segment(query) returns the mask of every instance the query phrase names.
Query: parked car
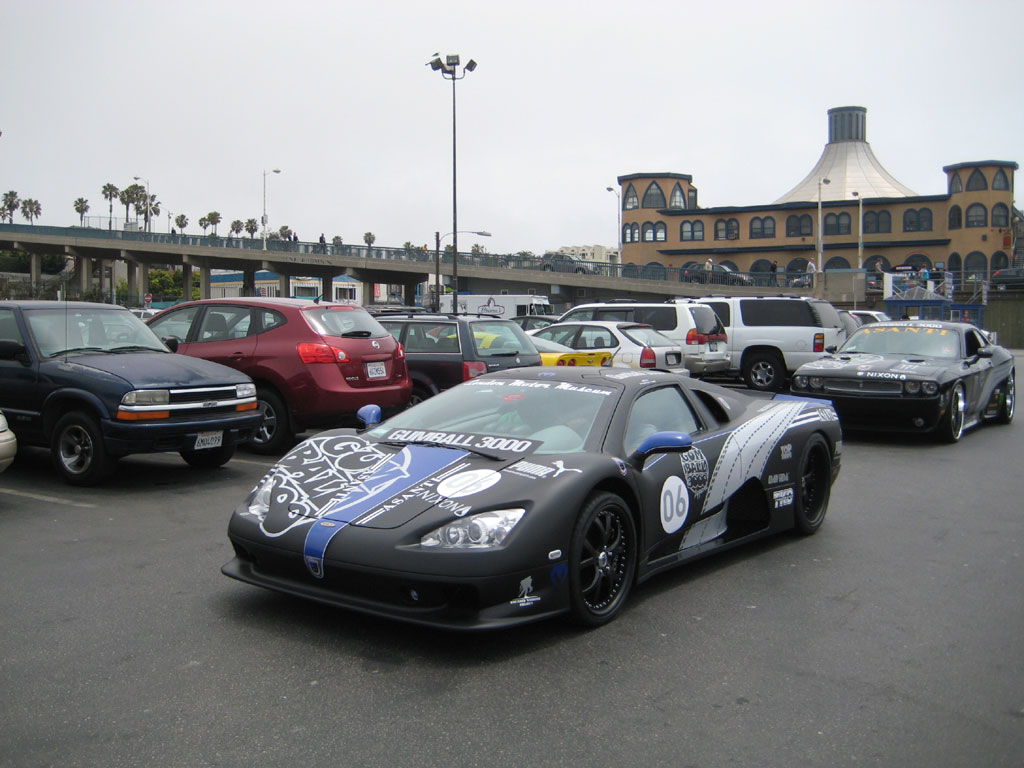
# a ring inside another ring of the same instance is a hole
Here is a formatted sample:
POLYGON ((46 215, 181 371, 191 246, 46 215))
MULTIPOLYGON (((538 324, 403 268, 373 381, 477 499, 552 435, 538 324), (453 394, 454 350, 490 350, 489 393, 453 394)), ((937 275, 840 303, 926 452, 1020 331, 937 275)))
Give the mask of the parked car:
POLYGON ((548 253, 541 256, 540 267, 543 271, 550 271, 581 274, 597 274, 601 271, 598 264, 583 259, 576 255, 557 253, 548 253))
POLYGON ((988 341, 984 333, 970 324, 933 321, 878 322, 861 327, 838 351, 799 367, 793 379, 792 393, 827 398, 837 411, 844 429, 890 431, 933 432, 940 441, 957 442, 966 429, 987 420, 1006 425, 1012 421, 1015 407, 1015 359, 1009 351, 988 341))
POLYGON ((1017 267, 1013 268, 1005 268, 999 269, 993 272, 990 279, 990 286, 998 290, 1015 289, 1024 288, 1024 268, 1017 267))
POLYGON ((633 376, 614 368, 547 367, 506 370, 468 381, 380 423, 367 407, 367 430, 320 433, 296 448, 272 467, 234 511, 227 530, 235 557, 222 567, 223 574, 250 584, 344 608, 414 623, 460 629, 494 629, 565 614, 573 623, 593 627, 612 621, 623 609, 634 585, 674 566, 788 529, 810 536, 822 526, 841 461, 841 432, 833 408, 803 399, 765 399, 660 371, 633 376))
POLYGON ((0 302, 0 408, 17 429, 20 444, 49 447, 54 465, 66 483, 87 486, 100 482, 113 470, 117 458, 136 453, 176 451, 193 467, 218 468, 232 457, 237 443, 247 441, 263 422, 255 397, 256 389, 249 376, 216 363, 173 355, 143 322, 121 306, 83 302, 31 301, 0 302))
POLYGON ((749 389, 778 391, 783 388, 788 375, 802 364, 825 354, 826 347, 842 343, 848 337, 836 310, 829 302, 816 298, 792 296, 762 297, 720 297, 714 296, 697 300, 715 310, 726 330, 730 355, 729 375, 742 377, 749 389))
POLYGON ((544 327, 558 321, 560 316, 549 314, 532 314, 528 315, 521 315, 510 318, 526 331, 528 331, 544 327))
POLYGON ((569 310, 561 316, 560 321, 565 322, 585 320, 626 321, 647 324, 682 347, 685 367, 695 376, 703 376, 727 372, 730 366, 727 334, 720 320, 711 308, 689 299, 679 298, 666 302, 640 302, 616 300, 612 302, 583 304, 569 310))
POLYGON ((10 428, 2 411, 0 411, 0 472, 3 472, 13 461, 17 452, 17 440, 15 434, 10 428))
POLYGON ((578 351, 559 343, 533 335, 531 340, 542 357, 542 365, 567 366, 611 366, 612 353, 608 351, 578 351))
POLYGON ((884 312, 876 310, 870 310, 855 309, 850 311, 850 313, 860 319, 862 324, 867 324, 879 322, 887 322, 892 319, 884 312))
POLYGON ((738 272, 727 265, 715 263, 709 271, 705 262, 691 261, 684 264, 681 269, 680 276, 680 281, 704 284, 743 286, 752 286, 756 284, 754 278, 747 274, 738 272))
POLYGON ((252 436, 248 446, 257 453, 280 453, 292 444, 296 435, 311 427, 328 427, 354 423, 354 413, 362 406, 373 401, 390 413, 402 409, 408 401, 411 388, 402 349, 369 313, 357 306, 283 298, 230 298, 190 301, 172 307, 149 321, 150 327, 180 354, 222 363, 245 373, 256 383, 260 412, 265 416, 262 428, 252 436))
POLYGON ((858 316, 847 310, 837 310, 841 322, 848 336, 857 330, 863 323, 863 322, 858 316))
POLYGON ((510 320, 474 315, 431 313, 403 313, 378 317, 381 324, 403 346, 412 384, 410 404, 418 403, 462 382, 486 373, 504 369, 541 365, 541 357, 534 344, 520 326, 510 320))
POLYGON ((160 310, 152 308, 130 308, 129 311, 137 317, 145 321, 159 314, 160 310))
POLYGON ((622 322, 591 321, 587 322, 561 322, 530 332, 533 337, 550 340, 580 351, 607 351, 612 353, 611 366, 616 367, 639 368, 655 368, 688 372, 685 367, 682 349, 677 343, 645 324, 622 322))

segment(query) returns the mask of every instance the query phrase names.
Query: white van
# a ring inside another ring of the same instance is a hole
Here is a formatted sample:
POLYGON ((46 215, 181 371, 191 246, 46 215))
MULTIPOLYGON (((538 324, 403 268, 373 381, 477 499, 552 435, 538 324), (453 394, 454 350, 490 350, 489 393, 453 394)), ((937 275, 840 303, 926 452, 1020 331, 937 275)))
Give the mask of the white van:
POLYGON ((683 350, 685 367, 696 377, 728 372, 730 364, 726 332, 715 313, 699 303, 686 299, 676 299, 661 303, 649 303, 630 301, 618 301, 580 305, 569 310, 560 317, 559 322, 589 320, 612 321, 628 321, 648 324, 660 333, 678 343, 683 350))

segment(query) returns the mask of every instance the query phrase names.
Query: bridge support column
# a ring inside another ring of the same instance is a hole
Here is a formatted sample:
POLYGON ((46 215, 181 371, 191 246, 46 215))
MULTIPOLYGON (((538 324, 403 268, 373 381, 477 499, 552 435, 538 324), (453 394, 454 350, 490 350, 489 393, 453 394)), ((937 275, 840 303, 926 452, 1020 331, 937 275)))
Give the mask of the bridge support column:
POLYGON ((126 264, 126 271, 127 293, 126 300, 129 306, 142 306, 144 293, 139 292, 138 278, 139 264, 129 260, 126 264))
POLYGON ((83 295, 89 292, 91 288, 92 281, 93 259, 84 256, 79 259, 79 283, 80 293, 83 295))
POLYGON ((192 264, 184 263, 182 267, 183 281, 183 300, 188 301, 192 300, 192 264))
POLYGON ((255 296, 255 281, 256 269, 253 267, 248 267, 243 270, 243 278, 242 291, 241 295, 244 297, 251 297, 255 296))
POLYGON ((37 253, 30 253, 30 275, 31 283, 34 293, 41 287, 40 283, 41 271, 41 255, 37 253))
POLYGON ((200 266, 199 270, 200 280, 199 290, 201 299, 207 299, 211 298, 211 271, 209 267, 204 266, 200 266))
POLYGON ((282 297, 288 297, 291 295, 290 286, 290 279, 288 275, 282 274, 278 274, 278 295, 282 297))
POLYGON ((416 306, 416 288, 418 283, 411 284, 407 283, 403 286, 404 292, 403 303, 407 306, 416 306))

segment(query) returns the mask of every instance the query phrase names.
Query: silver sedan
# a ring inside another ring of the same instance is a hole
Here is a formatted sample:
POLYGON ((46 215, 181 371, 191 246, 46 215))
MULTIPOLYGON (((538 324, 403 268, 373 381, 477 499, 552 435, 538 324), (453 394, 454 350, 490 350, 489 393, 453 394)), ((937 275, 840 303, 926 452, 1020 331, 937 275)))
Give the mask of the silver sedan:
POLYGON ((0 412, 0 472, 6 469, 13 461, 17 451, 17 441, 14 433, 10 430, 3 412, 0 412))

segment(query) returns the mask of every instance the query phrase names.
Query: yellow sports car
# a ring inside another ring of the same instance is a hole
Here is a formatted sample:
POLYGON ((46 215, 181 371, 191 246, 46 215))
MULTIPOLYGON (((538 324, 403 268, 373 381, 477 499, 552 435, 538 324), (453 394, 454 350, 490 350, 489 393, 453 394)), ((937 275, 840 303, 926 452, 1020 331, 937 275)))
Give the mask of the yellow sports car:
POLYGON ((543 366, 603 366, 607 367, 611 365, 612 353, 608 351, 578 351, 564 345, 546 339, 530 336, 531 340, 541 356, 543 366))

